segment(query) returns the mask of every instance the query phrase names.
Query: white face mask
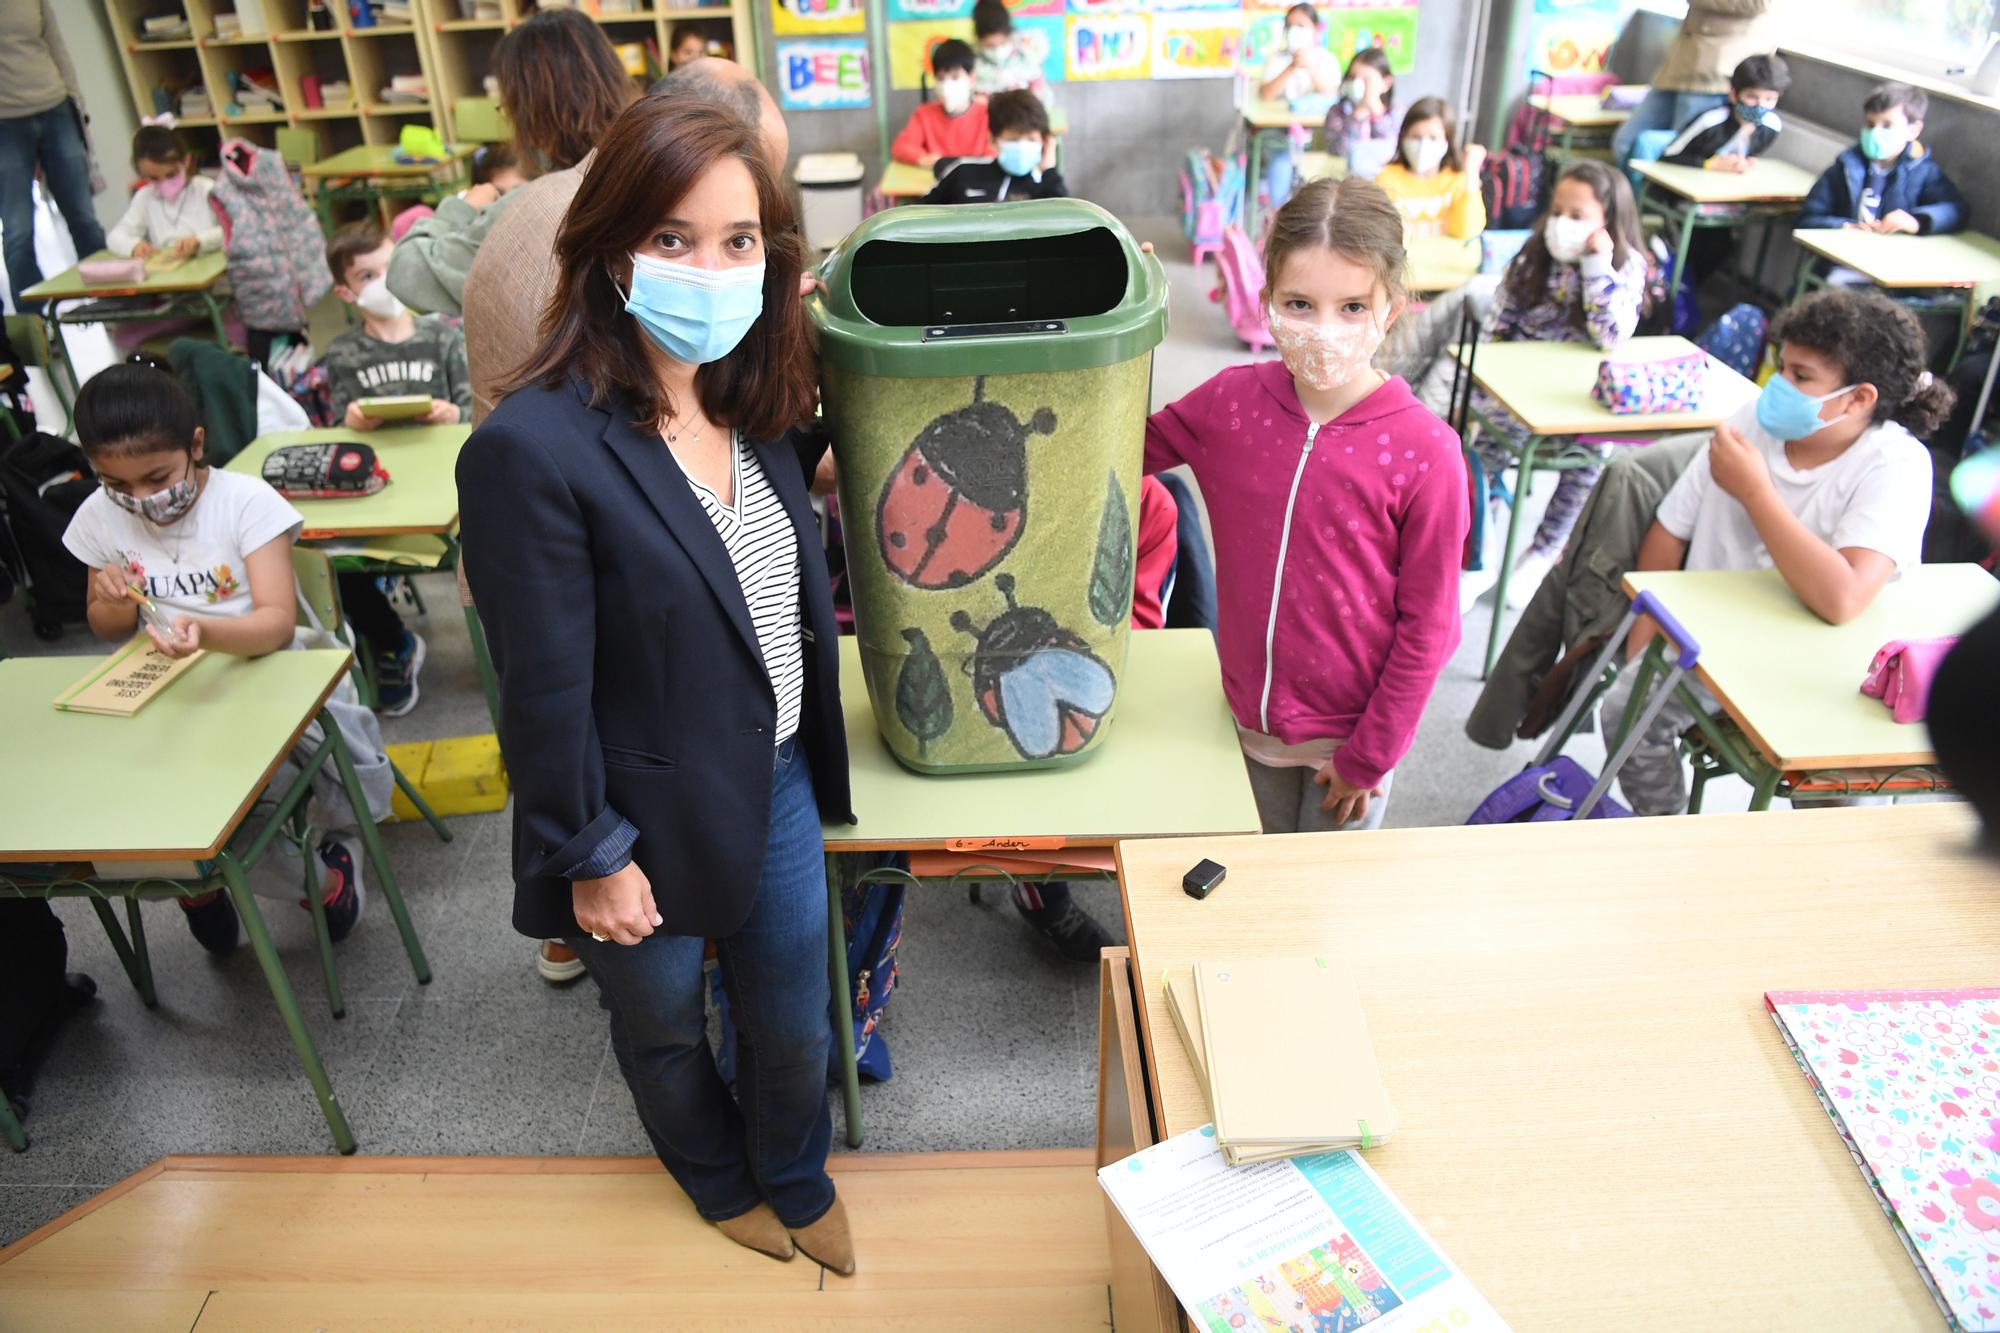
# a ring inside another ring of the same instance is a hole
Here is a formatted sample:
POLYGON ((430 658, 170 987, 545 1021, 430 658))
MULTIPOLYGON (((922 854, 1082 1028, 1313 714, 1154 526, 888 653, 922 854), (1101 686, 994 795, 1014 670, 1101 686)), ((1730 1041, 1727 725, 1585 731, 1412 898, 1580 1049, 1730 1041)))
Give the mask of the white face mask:
POLYGON ((377 277, 364 285, 356 294, 355 303, 362 311, 383 321, 397 319, 407 309, 386 287, 386 277, 377 277))
POLYGON ((1372 318, 1362 323, 1316 324, 1284 317, 1274 306, 1266 309, 1271 332, 1287 369, 1298 379, 1318 392, 1327 392, 1351 381, 1368 367, 1386 334, 1372 318))
POLYGON ((1307 28, 1295 25, 1286 27, 1286 50, 1293 53, 1309 49, 1315 44, 1313 31, 1307 28))
POLYGON ((981 48, 983 55, 992 62, 1003 62, 1011 58, 1014 53, 1014 43, 1010 40, 981 48))
POLYGON ((1544 229, 1544 240, 1552 259, 1565 264, 1578 262, 1584 254, 1592 237, 1600 229, 1600 224, 1586 220, 1566 217, 1551 217, 1544 229))
POLYGON ((938 81, 936 88, 940 105, 949 114, 954 116, 961 115, 969 109, 972 101, 973 93, 971 81, 961 75, 938 81))
POLYGON ((1349 78, 1341 85, 1340 94, 1343 99, 1354 106, 1361 106, 1368 98, 1368 89, 1364 80, 1357 76, 1349 78))
POLYGON ((1419 175, 1428 175, 1437 170, 1444 160, 1448 147, 1447 141, 1439 137, 1414 137, 1403 140, 1402 147, 1411 169, 1419 175))

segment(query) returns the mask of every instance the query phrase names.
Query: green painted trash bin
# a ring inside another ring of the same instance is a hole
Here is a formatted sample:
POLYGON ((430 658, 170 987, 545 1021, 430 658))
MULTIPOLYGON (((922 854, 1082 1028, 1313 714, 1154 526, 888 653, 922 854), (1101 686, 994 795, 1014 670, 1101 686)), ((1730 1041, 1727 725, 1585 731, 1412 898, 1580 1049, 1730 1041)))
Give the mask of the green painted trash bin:
POLYGON ((898 208, 877 214, 851 233, 820 267, 824 288, 809 303, 819 335, 824 414, 833 434, 848 573, 864 675, 879 730, 898 761, 921 772, 979 771, 1075 762, 1106 740, 1128 643, 1144 424, 1149 407, 1151 358, 1166 329, 1165 273, 1110 213, 1084 201, 1063 199, 980 206, 898 208))

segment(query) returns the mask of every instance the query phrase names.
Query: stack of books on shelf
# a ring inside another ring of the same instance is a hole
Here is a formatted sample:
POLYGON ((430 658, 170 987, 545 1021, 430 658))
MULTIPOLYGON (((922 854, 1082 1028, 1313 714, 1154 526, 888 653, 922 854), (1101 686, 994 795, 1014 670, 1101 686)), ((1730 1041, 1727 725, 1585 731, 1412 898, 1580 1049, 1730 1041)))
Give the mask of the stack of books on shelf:
POLYGON ((1218 1145, 1231 1166, 1310 1154, 1373 1146, 1390 1139, 1399 1117, 1386 1091, 1354 981, 1338 955, 1303 955, 1240 961, 1206 961, 1164 977, 1167 1005, 1197 1077, 1207 1094, 1218 1145))
POLYGON ((412 21, 411 5, 405 0, 383 0, 377 7, 377 16, 380 23, 409 25, 412 21))
POLYGON ((267 67, 231 74, 233 114, 253 114, 284 111, 284 103, 273 72, 267 67))
POLYGON ((426 78, 420 74, 400 74, 392 76, 388 84, 380 90, 380 99, 385 105, 420 105, 430 100, 426 78))
POLYGON ((181 119, 213 117, 214 108, 205 85, 196 84, 181 91, 178 98, 177 114, 181 119))
POLYGON ((187 40, 192 36, 191 25, 184 14, 177 11, 147 17, 141 20, 139 37, 141 41, 156 42, 187 40))
POLYGON ((319 95, 324 106, 328 108, 342 108, 351 106, 354 102, 351 86, 346 80, 332 80, 319 83, 319 95))
POLYGON ((235 11, 217 12, 214 16, 214 36, 219 39, 230 40, 245 36, 265 36, 268 32, 261 0, 235 0, 235 11))

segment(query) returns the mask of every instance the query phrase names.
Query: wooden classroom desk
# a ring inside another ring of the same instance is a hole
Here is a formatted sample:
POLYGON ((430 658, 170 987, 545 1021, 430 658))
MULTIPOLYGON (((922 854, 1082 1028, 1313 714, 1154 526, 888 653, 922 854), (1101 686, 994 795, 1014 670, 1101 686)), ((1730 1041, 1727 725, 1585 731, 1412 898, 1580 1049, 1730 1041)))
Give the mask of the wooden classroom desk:
POLYGON ((876 184, 876 191, 894 200, 920 199, 929 193, 936 183, 935 175, 931 170, 908 163, 891 161, 876 184))
MULTIPOLYGON (((333 204, 347 198, 373 202, 387 197, 416 198, 447 188, 466 175, 466 166, 477 145, 461 143, 446 146, 446 158, 434 162, 409 162, 396 159, 396 145, 357 145, 300 168, 302 178, 313 185, 311 194, 323 228, 331 232, 333 204)), ((384 108, 392 115, 396 108, 384 108)))
POLYGON ((1688 1328, 1693 1307, 1728 1312, 1731 1325, 1762 1330, 1939 1328, 1938 1309, 1762 1005, 1763 991, 1791 987, 1955 987, 1992 980, 2000 961, 2000 863, 1974 854, 1975 818, 1960 803, 1677 819, 1639 819, 1123 843, 1120 858, 1152 1103, 1163 1137, 1186 1132, 1211 1118, 1161 995, 1162 973, 1199 962, 1339 950, 1352 966, 1400 1129, 1367 1160, 1515 1329, 1688 1328), (1228 866, 1227 881, 1204 902, 1183 894, 1180 875, 1204 855, 1228 866))
MULTIPOLYGON (((1957 312, 1961 320, 1952 364, 1962 355, 1977 286, 2000 281, 2000 240, 1982 233, 1964 232, 1946 235, 1888 235, 1843 228, 1794 230, 1791 238, 1803 251, 1860 274, 1891 297, 1917 309, 1957 312)), ((1826 278, 1814 264, 1801 262, 1793 299, 1826 278)))
POLYGON ((278 447, 325 442, 359 442, 371 445, 390 476, 389 484, 375 494, 352 498, 291 501, 305 520, 303 540, 412 534, 451 535, 457 527, 459 507, 455 478, 456 459, 472 429, 465 423, 443 426, 387 426, 368 432, 332 427, 265 434, 253 440, 225 466, 225 470, 259 477, 264 460, 278 447))
MULTIPOLYGON (((80 264, 30 287, 21 294, 23 300, 46 302, 43 313, 51 342, 60 346, 59 322, 119 322, 137 319, 154 319, 170 312, 175 298, 199 298, 201 312, 208 317, 219 344, 228 345, 221 304, 214 290, 226 271, 226 260, 221 250, 196 255, 171 268, 147 274, 137 283, 89 284, 82 279, 80 264), (72 321, 63 321, 58 314, 61 302, 124 297, 162 297, 163 305, 125 312, 86 312, 72 321)), ((118 259, 107 249, 87 257, 92 260, 118 259)))
POLYGON ((1547 148, 1557 164, 1565 163, 1579 147, 1607 147, 1613 133, 1629 119, 1632 110, 1605 106, 1601 94, 1534 94, 1528 101, 1545 125, 1557 132, 1557 143, 1547 148))
POLYGON ((1976 564, 1918 565, 1886 584, 1868 609, 1844 625, 1830 625, 1807 609, 1776 570, 1630 572, 1622 581, 1627 596, 1652 591, 1701 647, 1694 672, 1770 765, 1783 774, 1841 768, 1892 769, 1936 763, 1928 732, 1921 723, 1898 724, 1881 701, 1860 694, 1859 687, 1877 650, 1891 640, 1957 635, 1986 615, 2000 600, 2000 581, 1976 564))
MULTIPOLYGON (((1643 178, 1637 202, 1642 219, 1657 191, 1659 197, 1652 209, 1679 230, 1668 289, 1677 290, 1695 228, 1736 228, 1768 222, 1795 212, 1816 182, 1816 176, 1792 164, 1765 157, 1753 158, 1749 171, 1737 173, 1638 160, 1629 165, 1643 178)), ((1772 231, 1766 225, 1759 247, 1752 281, 1760 279, 1772 231)))
MULTIPOLYGON (((1525 427, 1529 433, 1521 448, 1516 496, 1528 494, 1536 469, 1566 470, 1598 463, 1595 451, 1564 451, 1561 441, 1578 436, 1625 437, 1713 428, 1757 395, 1757 385, 1713 357, 1707 357, 1704 404, 1693 412, 1614 415, 1590 395, 1606 353, 1591 343, 1496 342, 1479 344, 1472 352, 1472 379, 1525 427)), ((1501 557, 1482 677, 1490 672, 1498 652, 1507 585, 1516 553, 1524 505, 1514 504, 1501 557)), ((1695 344, 1676 336, 1632 337, 1620 348, 1621 357, 1651 359, 1697 352, 1695 344)), ((1505 438, 1489 421, 1486 428, 1498 438, 1505 438)))
MULTIPOLYGON (((1254 833, 1261 827, 1222 685, 1214 639, 1206 630, 1135 630, 1105 741, 1086 759, 1065 767, 926 776, 902 768, 880 738, 862 673, 857 639, 844 635, 839 644, 842 701, 855 825, 822 824, 828 866, 830 956, 836 977, 846 975, 846 946, 838 897, 845 881, 832 853, 937 849, 1002 852, 1026 839, 1041 846, 1108 847, 1127 839, 1170 837, 1193 832, 1254 833)), ((852 1041, 840 1041, 844 1103, 849 1146, 861 1145, 859 1079, 852 1041)), ((851 990, 836 984, 837 1030, 851 1033, 851 990)))

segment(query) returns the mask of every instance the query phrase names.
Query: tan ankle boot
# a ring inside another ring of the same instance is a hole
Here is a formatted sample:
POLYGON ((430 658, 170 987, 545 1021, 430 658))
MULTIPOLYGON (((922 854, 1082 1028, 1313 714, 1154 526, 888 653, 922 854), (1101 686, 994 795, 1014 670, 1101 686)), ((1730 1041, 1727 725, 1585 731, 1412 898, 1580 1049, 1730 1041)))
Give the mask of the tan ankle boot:
POLYGON ((781 1261, 790 1261, 796 1253, 791 1236, 768 1204, 760 1202, 747 1212, 714 1224, 723 1234, 740 1245, 781 1261))
POLYGON ((842 1276, 852 1276, 857 1269, 850 1227, 843 1203, 837 1196, 828 1211, 809 1226, 791 1230, 791 1237, 806 1255, 826 1268, 842 1276))

